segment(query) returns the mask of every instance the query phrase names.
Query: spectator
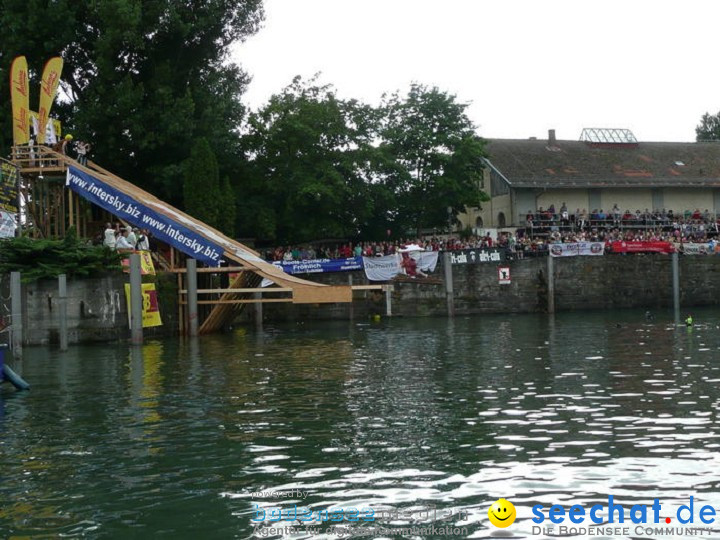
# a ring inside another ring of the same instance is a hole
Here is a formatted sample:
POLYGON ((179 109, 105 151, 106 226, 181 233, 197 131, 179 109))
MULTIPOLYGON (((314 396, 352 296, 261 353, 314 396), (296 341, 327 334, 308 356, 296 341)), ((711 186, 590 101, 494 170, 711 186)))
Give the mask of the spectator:
POLYGON ((76 151, 77 155, 77 160, 80 165, 87 166, 87 154, 91 147, 90 144, 82 141, 78 141, 75 146, 76 151))
POLYGON ((117 239, 116 246, 117 251, 122 251, 120 252, 129 251, 134 251, 134 246, 128 241, 128 237, 129 233, 128 229, 125 229, 122 233, 117 239))
POLYGON ((139 230, 136 228, 132 228, 131 226, 127 226, 126 229, 128 233, 127 238, 128 244, 129 242, 133 249, 137 248, 136 247, 137 241, 137 236, 136 232, 139 230))
POLYGON ((103 245, 107 246, 111 249, 115 249, 116 245, 116 232, 111 223, 107 223, 104 233, 103 245))
POLYGON ((150 249, 149 234, 147 230, 143 228, 137 238, 137 242, 136 247, 138 250, 147 251, 150 249))

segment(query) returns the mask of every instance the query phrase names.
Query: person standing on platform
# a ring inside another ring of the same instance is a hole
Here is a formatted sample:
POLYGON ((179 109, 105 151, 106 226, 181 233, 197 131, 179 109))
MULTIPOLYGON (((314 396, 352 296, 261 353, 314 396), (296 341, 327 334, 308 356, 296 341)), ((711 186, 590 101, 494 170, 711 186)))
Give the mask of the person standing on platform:
POLYGON ((134 250, 136 248, 137 240, 137 236, 136 231, 138 231, 137 227, 133 229, 131 226, 127 226, 126 231, 127 229, 128 233, 127 239, 130 244, 134 250))
POLYGON ((87 166, 87 154, 91 147, 90 144, 82 141, 78 141, 75 146, 76 151, 77 155, 77 160, 80 165, 87 166))
POLYGON ((122 231, 122 235, 117 238, 116 247, 117 251, 133 251, 134 247, 128 240, 129 230, 128 232, 129 227, 122 231))
POLYGON ((115 249, 116 245, 116 239, 115 230, 111 223, 107 223, 104 233, 103 245, 108 247, 111 249, 115 249))

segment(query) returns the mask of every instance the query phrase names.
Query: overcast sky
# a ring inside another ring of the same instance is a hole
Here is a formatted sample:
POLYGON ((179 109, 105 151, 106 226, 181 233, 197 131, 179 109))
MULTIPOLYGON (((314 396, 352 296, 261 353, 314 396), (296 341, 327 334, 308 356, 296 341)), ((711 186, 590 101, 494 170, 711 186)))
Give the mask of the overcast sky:
POLYGON ((720 1, 714 0, 426 0, 265 0, 266 19, 260 32, 235 48, 232 57, 254 78, 245 99, 254 109, 288 84, 295 75, 307 77, 322 71, 321 82, 333 84, 341 97, 353 97, 376 104, 382 93, 406 88, 414 80, 456 94, 461 102, 472 102, 468 112, 482 137, 497 138, 545 137, 549 128, 555 128, 559 139, 577 140, 583 127, 629 128, 641 141, 692 141, 702 113, 720 111, 720 44, 716 38, 720 1))

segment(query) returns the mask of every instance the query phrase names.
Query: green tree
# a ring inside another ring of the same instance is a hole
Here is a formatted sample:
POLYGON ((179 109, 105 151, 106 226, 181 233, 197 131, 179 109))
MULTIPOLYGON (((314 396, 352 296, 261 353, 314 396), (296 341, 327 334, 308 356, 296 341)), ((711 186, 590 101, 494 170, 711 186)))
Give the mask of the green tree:
POLYGON ((696 142, 720 140, 720 112, 714 116, 707 113, 704 114, 701 119, 701 123, 696 128, 696 142))
POLYGON ((196 143, 192 150, 190 158, 185 162, 185 175, 183 187, 183 194, 186 212, 213 227, 218 227, 221 222, 220 212, 223 206, 221 202, 221 193, 217 161, 208 141, 202 137, 196 143))
POLYGON ((372 183, 377 152, 373 145, 377 115, 373 109, 354 100, 338 99, 331 87, 317 85, 315 79, 305 82, 298 77, 279 94, 272 96, 268 104, 249 116, 244 144, 248 159, 243 175, 242 195, 239 199, 240 231, 284 242, 297 242, 320 238, 353 236, 360 234, 377 208, 376 188, 372 183))
MULTIPOLYGON (((68 101, 53 110, 77 137, 93 143, 93 159, 171 203, 181 203, 182 163, 187 159, 193 140, 202 137, 212 140, 222 172, 238 168, 239 140, 237 129, 245 113, 239 99, 248 82, 247 75, 237 66, 227 61, 230 45, 255 33, 263 17, 262 0, 154 0, 103 0, 96 2, 73 2, 69 0, 2 0, 0 15, 0 65, 7 74, 13 56, 25 54, 32 68, 32 103, 37 103, 37 89, 42 63, 50 56, 59 54, 66 60, 61 84, 68 101)), ((8 76, 0 79, 0 107, 10 112, 8 76)), ((10 145, 10 114, 3 117, 2 141, 5 149, 10 145)))
POLYGON ((235 236, 235 226, 237 214, 235 190, 233 188, 228 177, 226 175, 222 181, 219 192, 220 196, 218 212, 219 212, 217 225, 220 231, 231 237, 235 236))
POLYGON ((396 224, 405 230, 433 227, 444 228, 448 223, 448 208, 453 220, 468 206, 478 206, 480 201, 489 199, 480 188, 484 153, 484 142, 475 134, 474 126, 465 113, 467 105, 457 101, 455 95, 414 83, 405 97, 396 92, 385 99, 383 106, 383 122, 380 148, 385 160, 387 172, 385 182, 395 194, 397 203, 396 224))

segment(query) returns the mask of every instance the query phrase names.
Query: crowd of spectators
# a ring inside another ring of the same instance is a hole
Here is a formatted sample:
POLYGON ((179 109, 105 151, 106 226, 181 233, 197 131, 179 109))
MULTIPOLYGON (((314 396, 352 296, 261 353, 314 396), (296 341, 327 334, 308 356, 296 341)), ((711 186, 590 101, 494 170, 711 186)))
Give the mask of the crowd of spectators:
POLYGON ((549 244, 594 241, 702 242, 720 237, 720 219, 707 210, 688 210, 681 213, 670 210, 620 211, 616 204, 608 214, 602 210, 594 210, 589 214, 583 209, 571 214, 563 203, 558 213, 553 206, 526 216, 527 225, 512 231, 500 232, 496 239, 490 236, 438 237, 407 238, 394 241, 319 244, 278 247, 265 253, 267 260, 287 262, 301 260, 350 258, 355 256, 376 257, 394 254, 409 244, 417 245, 427 251, 443 251, 497 247, 506 248, 519 257, 546 254, 549 244))
POLYGON ((472 237, 464 239, 451 237, 445 238, 434 236, 430 237, 401 239, 394 241, 346 243, 334 243, 314 245, 278 247, 265 253, 266 259, 272 261, 290 261, 320 259, 335 259, 355 257, 380 257, 397 253, 404 247, 410 245, 416 245, 427 251, 440 251, 466 249, 477 247, 492 247, 496 244, 490 235, 482 237, 472 237))
POLYGON ((564 202, 558 212, 552 204, 546 211, 541 207, 534 213, 529 213, 525 216, 526 224, 534 233, 542 233, 554 227, 579 231, 588 231, 594 229, 621 228, 637 229, 658 228, 664 230, 672 230, 691 225, 718 232, 718 217, 707 209, 702 211, 698 208, 681 212, 675 212, 671 209, 639 210, 632 211, 628 209, 622 211, 616 203, 611 210, 595 209, 588 213, 586 209, 576 209, 574 213, 569 211, 564 202))

